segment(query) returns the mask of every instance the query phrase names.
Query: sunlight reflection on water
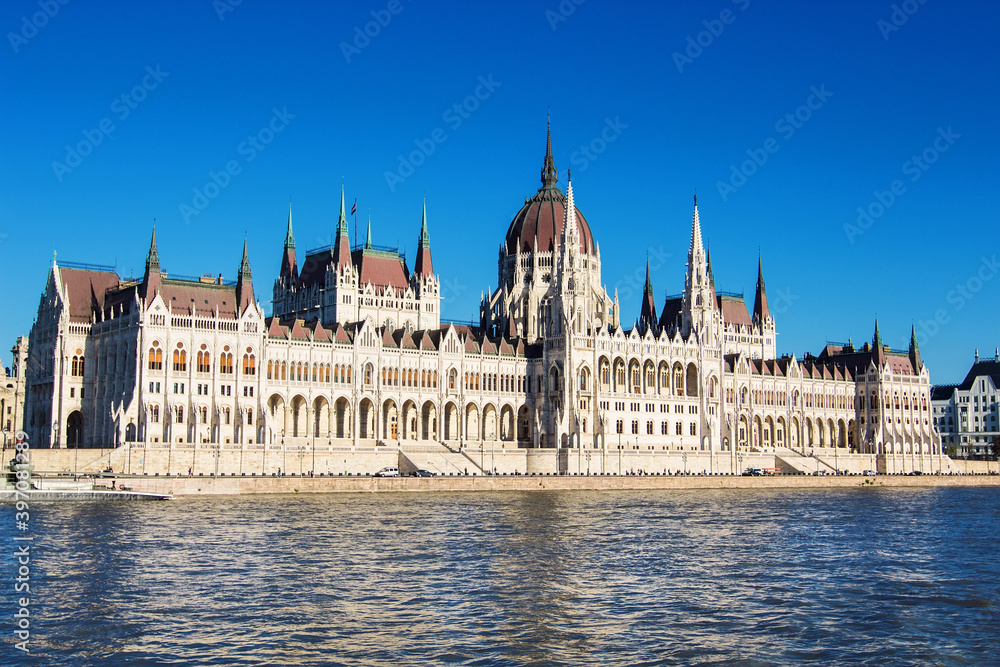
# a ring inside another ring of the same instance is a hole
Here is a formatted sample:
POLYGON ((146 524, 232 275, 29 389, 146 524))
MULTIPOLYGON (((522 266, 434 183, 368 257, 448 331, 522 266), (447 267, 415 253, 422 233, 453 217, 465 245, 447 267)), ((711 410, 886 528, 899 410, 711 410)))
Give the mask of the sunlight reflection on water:
MULTIPOLYGON (((131 664, 277 665, 458 663, 487 665, 692 663, 787 664, 802 662, 996 664, 1000 593, 995 532, 1000 516, 999 489, 827 490, 469 493, 183 498, 164 503, 38 505, 34 508, 36 604, 33 614, 33 649, 48 665, 131 664)), ((12 592, 3 601, 12 610, 12 592)))

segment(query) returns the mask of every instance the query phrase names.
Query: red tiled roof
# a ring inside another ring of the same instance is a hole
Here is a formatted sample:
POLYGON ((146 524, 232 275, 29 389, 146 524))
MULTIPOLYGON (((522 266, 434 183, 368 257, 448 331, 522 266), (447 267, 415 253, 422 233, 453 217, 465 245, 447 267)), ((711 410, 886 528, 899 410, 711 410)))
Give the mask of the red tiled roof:
POLYGON ((393 331, 388 328, 385 328, 382 339, 382 343, 384 347, 397 348, 399 347, 397 343, 393 337, 393 331))
POLYGON ((352 256, 353 263, 359 269, 361 285, 371 284, 377 287, 393 287, 399 290, 406 290, 409 285, 408 271, 402 258, 383 251, 367 249, 353 251, 352 256))
POLYGON ((292 339, 305 340, 310 340, 308 335, 302 326, 301 320, 296 319, 291 326, 291 332, 290 334, 292 339))
POLYGON ((81 322, 90 322, 94 313, 99 314, 103 313, 105 294, 108 289, 118 287, 120 280, 115 272, 96 271, 59 267, 60 279, 67 293, 69 302, 69 316, 71 320, 81 322))
POLYGON ((719 307, 722 312, 723 318, 726 323, 750 326, 752 326, 752 321, 743 298, 724 296, 719 296, 719 307))
POLYGON ((175 314, 187 314, 193 306, 196 315, 204 317, 213 317, 218 310, 220 318, 236 319, 238 315, 237 310, 238 305, 235 286, 219 285, 215 283, 203 283, 185 280, 162 278, 160 296, 175 314))
POLYGON ((281 326, 277 317, 272 317, 265 321, 268 336, 274 338, 286 338, 285 329, 281 326))

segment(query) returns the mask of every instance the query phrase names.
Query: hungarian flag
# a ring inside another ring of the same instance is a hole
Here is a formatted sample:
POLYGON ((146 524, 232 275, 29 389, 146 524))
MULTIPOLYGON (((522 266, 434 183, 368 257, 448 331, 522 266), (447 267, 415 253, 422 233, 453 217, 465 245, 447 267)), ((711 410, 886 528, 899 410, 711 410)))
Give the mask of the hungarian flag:
POLYGON ((356 198, 353 205, 351 213, 352 215, 356 214, 357 205, 356 198))

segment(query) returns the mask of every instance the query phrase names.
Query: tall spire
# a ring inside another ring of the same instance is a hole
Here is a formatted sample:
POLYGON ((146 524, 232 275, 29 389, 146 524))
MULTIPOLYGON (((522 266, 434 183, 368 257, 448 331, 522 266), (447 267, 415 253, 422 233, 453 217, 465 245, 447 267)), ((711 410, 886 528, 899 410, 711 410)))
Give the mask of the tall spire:
POLYGON ((655 327, 658 321, 653 290, 651 282, 650 273, 649 262, 647 257, 646 266, 646 280, 643 295, 639 322, 640 328, 643 333, 648 329, 655 327))
POLYGON ((564 235, 568 238, 577 238, 579 234, 579 230, 574 197, 571 178, 569 178, 567 188, 567 200, 565 206, 564 235))
POLYGON ((340 209, 337 231, 334 243, 333 258, 337 266, 342 268, 351 265, 351 254, 347 220, 346 219, 345 195, 343 184, 342 187, 340 209))
POLYGON ((348 227, 346 217, 345 196, 343 184, 342 187, 340 209, 338 223, 338 236, 348 236, 348 227))
POLYGON ((278 281, 283 286, 287 288, 291 287, 296 281, 298 277, 294 237, 293 238, 291 203, 290 202, 286 234, 286 238, 284 244, 284 249, 278 281))
POLYGON ((371 225, 371 218, 369 213, 366 239, 364 248, 370 249, 372 248, 371 225))
POLYGON ((915 326, 911 325, 911 336, 909 348, 909 355, 914 371, 919 374, 922 368, 922 362, 918 344, 915 333, 915 326))
POLYGON ((293 234, 292 220, 292 216, 291 201, 289 207, 286 236, 285 243, 285 247, 286 249, 290 248, 294 249, 295 245, 293 234))
POLYGON ((254 298, 251 269, 248 257, 247 241, 246 236, 244 240, 243 253, 236 288, 236 299, 238 306, 237 315, 242 315, 249 306, 254 303, 254 298))
POLYGON ((758 274, 754 306, 754 320, 762 324, 770 317, 765 285, 762 272, 762 261, 759 255, 758 264, 758 274))
POLYGON ((544 188, 550 188, 554 187, 558 179, 558 174, 556 169, 552 152, 551 137, 551 123, 549 119, 547 123, 547 133, 546 152, 543 167, 541 173, 541 181, 544 188))
POLYGON ((430 276, 433 272, 429 235, 427 227, 426 206, 426 199, 423 204, 421 226, 420 234, 418 240, 417 256, 414 266, 415 275, 424 276, 430 276))
POLYGON ((877 316, 875 322, 875 329, 873 339, 873 349, 872 351, 874 360, 880 369, 886 362, 884 347, 878 324, 877 316))
POLYGON ((694 203, 692 229, 690 253, 692 259, 696 253, 699 258, 704 253, 699 215, 697 204, 697 196, 695 193, 694 198, 694 203))
POLYGON ((160 263, 156 244, 155 219, 153 227, 141 290, 141 295, 147 304, 161 288, 160 263))

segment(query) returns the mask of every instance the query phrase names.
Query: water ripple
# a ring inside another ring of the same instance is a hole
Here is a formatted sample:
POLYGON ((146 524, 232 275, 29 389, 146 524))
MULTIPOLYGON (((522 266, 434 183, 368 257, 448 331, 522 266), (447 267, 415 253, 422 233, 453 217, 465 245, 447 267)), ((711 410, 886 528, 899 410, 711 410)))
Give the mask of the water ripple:
MULTIPOLYGON (((1000 489, 771 490, 353 495, 187 498, 164 503, 37 504, 33 509, 35 598, 31 647, 50 665, 355 665, 394 664, 537 665, 784 665, 805 662, 871 665, 1000 663, 995 639, 1000 628, 1000 565, 995 557, 1000 489)), ((10 536, 3 565, 12 568, 10 536)), ((6 591, 2 602, 13 610, 13 593, 6 591)))

